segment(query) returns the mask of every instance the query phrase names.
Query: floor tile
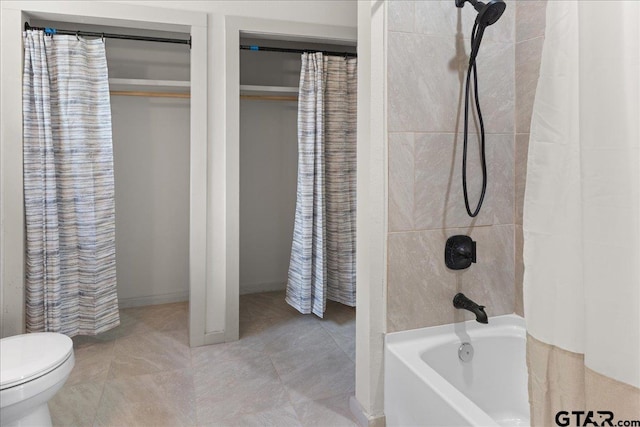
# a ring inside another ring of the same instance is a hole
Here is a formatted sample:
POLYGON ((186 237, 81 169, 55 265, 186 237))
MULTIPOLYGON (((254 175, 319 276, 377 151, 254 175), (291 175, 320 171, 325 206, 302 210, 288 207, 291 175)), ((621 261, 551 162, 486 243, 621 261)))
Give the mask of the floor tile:
POLYGON ((256 319, 248 320, 241 319, 240 324, 240 339, 237 341, 193 348, 191 350, 193 364, 206 369, 207 363, 218 362, 224 360, 260 356, 264 354, 266 344, 271 338, 271 336, 266 336, 265 331, 277 324, 280 321, 276 319, 256 319))
POLYGON ((266 318, 286 318, 299 315, 300 313, 284 301, 286 294, 282 291, 263 293, 240 295, 240 312, 242 317, 246 319, 257 318, 265 319, 266 318))
POLYGON ((177 303, 165 304, 129 309, 132 317, 150 329, 160 331, 188 331, 188 325, 189 315, 187 302, 181 302, 177 303))
POLYGON ((154 375, 145 375, 106 381, 105 387, 96 418, 95 425, 100 426, 149 425, 182 426, 195 425, 195 401, 193 393, 193 378, 190 370, 183 370, 154 375))
POLYGON ((198 424, 202 426, 221 427, 235 427, 239 426, 248 427, 301 427, 302 425, 298 419, 295 411, 292 406, 288 404, 282 407, 260 412, 248 414, 244 414, 221 421, 210 423, 212 424, 198 424))
POLYGON ((68 386, 86 382, 104 382, 107 378, 114 355, 114 351, 115 341, 95 341, 90 344, 86 342, 77 346, 74 337, 74 349, 75 365, 65 385, 68 386))
POLYGON ((346 394, 325 399, 301 403, 295 406, 296 411, 301 422, 306 427, 357 427, 356 419, 352 416, 349 406, 349 401, 350 395, 346 394))
POLYGON ((133 315, 136 309, 121 309, 119 314, 120 324, 115 328, 100 334, 97 338, 103 340, 112 340, 118 338, 122 338, 139 334, 148 333, 154 331, 149 326, 138 320, 138 318, 133 315))
POLYGON ((268 354, 280 359, 302 353, 328 351, 333 347, 334 343, 330 335, 320 326, 319 322, 315 317, 298 315, 299 317, 289 319, 284 322, 278 322, 271 324, 260 333, 261 337, 264 343, 264 351, 268 354))
POLYGON ((199 364, 197 370, 198 374, 194 379, 198 418, 198 422, 208 422, 212 420, 227 420, 243 414, 260 412, 283 406, 289 403, 287 392, 280 379, 269 357, 263 355, 257 357, 226 360, 210 364, 207 369, 200 369, 199 364))
POLYGON ((191 367, 191 355, 186 333, 173 331, 167 332, 156 331, 147 333, 135 335, 117 339, 115 344, 114 353, 108 378, 112 379, 163 372, 191 367))
POLYGON ((321 354, 308 353, 307 358, 299 358, 294 361, 285 359, 274 363, 283 382, 287 388, 291 400, 294 404, 303 401, 316 400, 355 392, 355 364, 341 349, 336 348, 321 354))
POLYGON ((351 337, 355 338, 355 309, 332 301, 327 301, 327 311, 325 312, 325 316, 320 323, 325 329, 333 335, 341 335, 347 337, 351 337))
POLYGON ((348 337, 340 334, 331 335, 336 343, 355 364, 356 348, 355 337, 348 337))
POLYGON ((134 426, 138 425, 169 426, 293 426, 312 425, 351 426, 348 399, 355 389, 355 309, 329 301, 324 319, 299 313, 284 302, 284 291, 240 296, 240 341, 195 348, 188 347, 188 304, 180 303, 123 309, 120 313, 121 326, 94 337, 74 337, 75 367, 66 384, 49 403, 54 425, 83 426, 134 426))
POLYGON ((65 385, 48 403, 53 425, 56 426, 83 426, 92 425, 96 416, 100 400, 102 396, 104 386, 104 382, 90 382, 74 385, 65 385))

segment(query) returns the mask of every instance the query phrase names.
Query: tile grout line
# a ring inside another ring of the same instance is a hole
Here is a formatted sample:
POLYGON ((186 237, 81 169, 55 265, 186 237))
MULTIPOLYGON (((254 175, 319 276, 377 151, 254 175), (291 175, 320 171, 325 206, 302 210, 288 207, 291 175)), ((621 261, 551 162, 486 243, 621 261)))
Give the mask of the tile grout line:
POLYGON ((406 234, 415 233, 434 232, 450 230, 461 229, 467 230, 470 229, 476 229, 492 227, 503 227, 513 225, 512 223, 497 223, 495 224, 473 225, 464 226, 460 226, 441 228, 429 228, 412 230, 408 230, 388 231, 387 234, 389 235, 406 234))
MULTIPOLYGON (((351 360, 355 365, 355 361, 350 358, 352 357, 348 354, 346 352, 342 347, 337 341, 333 333, 325 327, 324 327, 322 323, 321 324, 321 325, 331 338, 338 348, 340 350, 346 355, 349 360, 351 360)), ((345 336, 345 338, 349 338, 347 337, 345 336)), ((355 336, 354 339, 355 341, 355 336)))
POLYGON ((102 389, 100 394, 100 398, 98 400, 93 418, 92 424, 90 424, 94 427, 97 425, 98 414, 99 412, 104 399, 104 394, 108 377, 111 370, 112 359, 109 364, 109 371, 108 369, 106 378, 102 381, 102 389))
POLYGON ((297 420, 300 425, 303 426, 303 424, 297 409, 295 405, 291 399, 291 394, 289 393, 289 389, 285 384, 281 377, 280 373, 274 363, 271 354, 268 354, 267 356, 279 380, 287 395, 287 399, 289 403, 293 410, 297 420))
POLYGON ((117 336, 113 341, 113 347, 111 350, 111 355, 106 375, 102 383, 102 390, 96 408, 92 425, 94 427, 97 425, 98 417, 99 412, 103 403, 106 386, 106 383, 109 379, 113 364, 113 360, 115 359, 116 348, 116 344, 118 340, 117 336))
MULTIPOLYGON (((195 373, 193 361, 193 354, 192 349, 193 348, 189 347, 189 357, 190 361, 191 385, 193 400, 193 408, 195 417, 194 424, 196 426, 200 425, 200 422, 198 414, 198 408, 196 391, 195 386, 195 373)), ((188 336, 188 331, 187 334, 188 336)))

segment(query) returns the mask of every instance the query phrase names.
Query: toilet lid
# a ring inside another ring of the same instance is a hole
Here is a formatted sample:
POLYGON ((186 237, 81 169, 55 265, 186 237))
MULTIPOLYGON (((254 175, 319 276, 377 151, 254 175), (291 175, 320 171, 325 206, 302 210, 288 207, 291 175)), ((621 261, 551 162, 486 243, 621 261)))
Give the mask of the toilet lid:
POLYGON ((54 369, 64 362, 73 353, 73 341, 68 337, 59 333, 43 332, 18 335, 0 339, 0 390, 15 386, 41 376, 54 369))

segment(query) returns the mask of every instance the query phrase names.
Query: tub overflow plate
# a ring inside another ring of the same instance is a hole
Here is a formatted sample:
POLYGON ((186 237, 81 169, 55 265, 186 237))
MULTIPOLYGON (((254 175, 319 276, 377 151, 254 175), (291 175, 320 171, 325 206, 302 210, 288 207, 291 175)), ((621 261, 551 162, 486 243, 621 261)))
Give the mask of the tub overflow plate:
POLYGON ((474 349, 472 345, 469 343, 464 343, 459 347, 458 351, 458 355, 460 359, 464 362, 470 362, 473 358, 474 353, 474 349))

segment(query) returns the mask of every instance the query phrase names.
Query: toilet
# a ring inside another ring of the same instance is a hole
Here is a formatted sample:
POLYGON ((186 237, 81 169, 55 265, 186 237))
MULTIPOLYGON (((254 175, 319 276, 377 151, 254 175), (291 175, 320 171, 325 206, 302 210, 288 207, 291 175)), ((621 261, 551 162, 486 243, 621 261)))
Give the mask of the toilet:
POLYGON ((0 423, 3 427, 24 426, 52 426, 51 419, 47 403, 62 387, 69 376, 74 365, 73 342, 69 337, 58 333, 44 332, 18 335, 0 339, 0 423))

